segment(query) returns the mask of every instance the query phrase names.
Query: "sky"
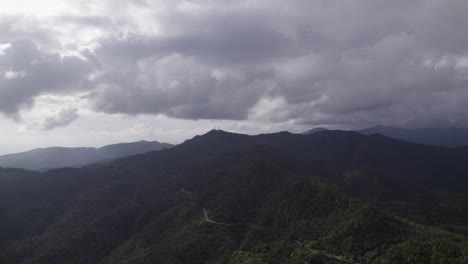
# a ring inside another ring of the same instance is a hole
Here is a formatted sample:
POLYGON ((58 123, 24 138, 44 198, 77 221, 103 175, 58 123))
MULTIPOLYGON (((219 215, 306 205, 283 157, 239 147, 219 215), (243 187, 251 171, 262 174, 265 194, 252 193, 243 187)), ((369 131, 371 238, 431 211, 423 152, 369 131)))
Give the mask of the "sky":
POLYGON ((235 132, 253 134, 286 130, 297 132, 316 127, 351 129, 377 125, 408 127, 468 127, 468 15, 468 1, 464 0, 232 0, 86 0, 76 1, 54 0, 0 0, 0 132, 0 154, 50 146, 100 146, 112 143, 145 140, 178 143, 216 127, 235 132))

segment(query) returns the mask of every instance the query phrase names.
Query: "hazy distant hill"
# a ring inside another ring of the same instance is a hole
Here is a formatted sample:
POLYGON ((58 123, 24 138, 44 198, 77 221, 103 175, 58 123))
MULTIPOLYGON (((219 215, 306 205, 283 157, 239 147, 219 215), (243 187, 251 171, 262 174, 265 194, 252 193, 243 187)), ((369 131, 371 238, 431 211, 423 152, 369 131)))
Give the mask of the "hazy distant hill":
POLYGON ((328 129, 320 127, 316 128, 314 128, 309 130, 302 133, 303 135, 307 135, 322 131, 324 131, 328 130, 328 129))
POLYGON ((135 263, 141 264, 164 263, 171 264, 240 263, 403 263, 468 263, 468 243, 465 238, 468 233, 468 148, 449 148, 419 145, 377 135, 365 136, 355 132, 339 131, 323 131, 308 135, 281 133, 252 136, 212 131, 169 149, 132 156, 98 166, 62 169, 39 173, 15 169, 0 169, 0 263, 16 264, 135 263))
POLYGON ((110 160, 132 155, 145 153, 150 151, 154 151, 172 147, 172 145, 165 143, 142 141, 136 142, 115 144, 97 148, 88 148, 84 147, 74 148, 56 147, 35 149, 26 152, 11 154, 0 156, 0 167, 20 168, 32 170, 37 170, 58 168, 65 167, 78 167, 97 162, 110 160))
MULTIPOLYGON (((419 144, 449 147, 468 146, 468 128, 431 128, 409 129, 386 126, 375 126, 364 129, 356 130, 354 131, 364 135, 369 135, 378 134, 397 139, 419 144)), ((300 133, 303 135, 307 135, 329 130, 325 128, 319 127, 300 133)))
POLYGON ((451 147, 458 146, 468 146, 468 128, 431 128, 411 129, 407 129, 395 127, 381 126, 377 126, 355 131, 365 135, 378 134, 390 137, 420 144, 424 144, 440 146, 447 146, 451 147))

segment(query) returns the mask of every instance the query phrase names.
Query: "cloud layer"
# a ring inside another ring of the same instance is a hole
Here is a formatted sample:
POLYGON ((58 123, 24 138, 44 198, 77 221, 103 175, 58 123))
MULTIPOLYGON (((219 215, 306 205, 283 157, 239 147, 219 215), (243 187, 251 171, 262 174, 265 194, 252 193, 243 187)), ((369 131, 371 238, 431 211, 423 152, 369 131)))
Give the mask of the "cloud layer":
POLYGON ((16 39, 5 48, 0 58, 0 111, 8 115, 15 116, 23 108, 27 108, 32 106, 36 97, 42 94, 48 93, 59 94, 70 93, 86 89, 89 84, 86 77, 93 72, 93 68, 89 62, 76 56, 63 56, 57 53, 46 52, 40 49, 37 43, 32 40, 22 39, 16 39))
POLYGON ((279 0, 274 3, 265 0, 221 1, 208 0, 194 1, 183 0, 169 1, 87 1, 69 7, 73 12, 59 10, 45 16, 37 16, 37 20, 14 14, 0 21, 0 53, 0 112, 16 117, 21 110, 33 106, 35 98, 44 94, 70 94, 87 92, 88 107, 96 111, 131 115, 146 114, 160 115, 181 119, 223 119, 306 125, 337 125, 353 127, 377 124, 409 126, 468 126, 468 40, 464 27, 468 23, 468 2, 463 0, 418 0, 412 1, 358 0, 354 1, 320 0, 279 0))

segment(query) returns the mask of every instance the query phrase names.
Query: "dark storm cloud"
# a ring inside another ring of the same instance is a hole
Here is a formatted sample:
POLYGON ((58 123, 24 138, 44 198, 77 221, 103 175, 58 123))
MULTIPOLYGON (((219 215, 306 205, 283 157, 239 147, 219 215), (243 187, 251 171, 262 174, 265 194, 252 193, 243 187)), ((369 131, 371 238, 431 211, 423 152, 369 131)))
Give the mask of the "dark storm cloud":
MULTIPOLYGON (((76 58, 71 69, 65 67, 56 90, 67 89, 69 83, 77 83, 92 71, 96 73, 92 83, 85 89, 95 89, 88 97, 94 109, 108 113, 141 114, 160 114, 183 119, 255 119, 313 125, 330 124, 362 126, 378 123, 392 125, 468 125, 466 115, 468 100, 468 35, 463 28, 468 22, 468 2, 463 0, 425 0, 403 1, 366 0, 346 1, 294 0, 282 1, 202 1, 138 1, 138 8, 145 7, 143 14, 128 14, 127 18, 108 18, 104 16, 70 16, 62 21, 100 29, 108 32, 97 40, 96 49, 81 52, 86 61, 76 58)), ((12 100, 25 104, 31 103, 34 92, 24 100, 12 100)), ((12 102, 9 112, 17 111, 12 102)))
POLYGON ((268 85, 267 80, 260 78, 256 82, 254 69, 251 73, 221 70, 217 71, 210 67, 200 63, 195 58, 177 54, 172 54, 161 58, 149 58, 141 60, 134 64, 127 63, 118 68, 101 76, 103 84, 98 91, 94 101, 97 108, 106 112, 117 113, 137 114, 142 113, 155 114, 159 113, 178 118, 187 119, 245 119, 249 108, 256 102, 261 94, 268 85))
POLYGON ((431 0, 420 9, 420 13, 415 16, 414 23, 414 32, 424 43, 428 47, 437 49, 440 53, 447 53, 466 54, 468 50, 468 34, 462 30, 467 22, 466 12, 468 9, 468 2, 463 0, 459 0, 441 1, 431 0))
POLYGON ((87 61, 75 56, 62 56, 57 53, 51 53, 42 51, 34 41, 23 39, 18 39, 8 45, 9 46, 0 57, 0 111, 11 116, 16 116, 21 109, 30 107, 33 103, 36 96, 47 93, 61 94, 75 92, 81 90, 86 82, 87 75, 92 72, 92 67, 87 61))

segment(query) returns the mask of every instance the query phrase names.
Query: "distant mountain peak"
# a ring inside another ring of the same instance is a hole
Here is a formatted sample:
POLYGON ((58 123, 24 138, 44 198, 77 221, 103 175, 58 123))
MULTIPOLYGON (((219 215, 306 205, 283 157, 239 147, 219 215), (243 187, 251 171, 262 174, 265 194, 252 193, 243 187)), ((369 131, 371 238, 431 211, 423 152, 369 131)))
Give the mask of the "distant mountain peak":
POLYGON ((201 136, 211 136, 215 135, 220 136, 239 135, 243 135, 241 134, 224 130, 220 129, 213 129, 211 130, 201 136))
POLYGON ((306 131, 300 134, 306 135, 311 134, 322 131, 326 131, 329 129, 321 127, 317 127, 306 131))
POLYGON ((104 146, 99 148, 89 147, 79 147, 75 148, 67 147, 61 147, 39 148, 24 152, 11 154, 0 156, 0 167, 8 167, 35 170, 51 169, 65 167, 79 167, 93 163, 111 160, 124 157, 172 147, 172 145, 155 141, 150 141, 141 141, 115 144, 104 146))
POLYGON ((451 127, 443 128, 404 128, 378 125, 364 129, 356 130, 356 132, 366 135, 379 134, 389 137, 419 144, 431 145, 448 147, 467 146, 468 144, 468 128, 457 128, 451 127))

